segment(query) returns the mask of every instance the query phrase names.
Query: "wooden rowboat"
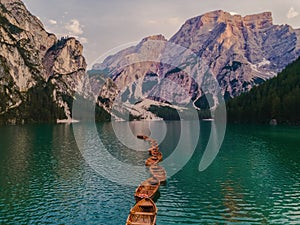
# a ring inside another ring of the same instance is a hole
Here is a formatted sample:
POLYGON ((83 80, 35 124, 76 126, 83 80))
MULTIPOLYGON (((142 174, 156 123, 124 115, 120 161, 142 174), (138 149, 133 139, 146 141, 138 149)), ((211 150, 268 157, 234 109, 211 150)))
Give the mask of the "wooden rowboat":
POLYGON ((154 156, 158 154, 159 152, 159 150, 149 150, 149 154, 150 156, 154 156))
POLYGON ((159 151, 159 147, 157 146, 152 147, 148 148, 148 150, 149 152, 154 151, 159 151))
POLYGON ((155 177, 159 180, 161 184, 165 184, 167 176, 166 172, 164 168, 156 164, 154 164, 150 166, 150 173, 151 173, 153 177, 155 177))
POLYGON ((148 138, 147 140, 151 143, 150 144, 153 146, 158 144, 157 141, 149 137, 148 138))
POLYGON ((157 178, 151 177, 140 184, 138 188, 136 189, 134 197, 135 197, 136 202, 137 202, 145 198, 150 198, 154 200, 155 200, 158 195, 159 195, 158 190, 159 190, 160 182, 157 178))
POLYGON ((162 161, 163 157, 163 154, 159 151, 153 151, 150 153, 153 157, 156 157, 160 160, 158 161, 162 161))
POLYGON ((160 183, 160 181, 156 178, 152 176, 152 177, 149 178, 142 182, 141 185, 146 185, 144 186, 149 185, 159 185, 160 183))
POLYGON ((159 150, 159 147, 157 146, 152 147, 148 148, 149 151, 154 150, 159 150))
POLYGON ((131 210, 126 222, 126 225, 154 225, 156 224, 156 220, 157 208, 155 204, 151 199, 147 198, 146 198, 142 200, 136 203, 136 204, 131 210))
POLYGON ((137 135, 137 138, 145 140, 148 139, 148 136, 144 135, 137 135))
POLYGON ((158 146, 159 148, 158 143, 151 143, 151 147, 154 148, 158 148, 158 146))
POLYGON ((150 166, 158 163, 163 159, 161 158, 163 157, 159 158, 156 156, 152 156, 148 158, 145 163, 146 166, 150 166))

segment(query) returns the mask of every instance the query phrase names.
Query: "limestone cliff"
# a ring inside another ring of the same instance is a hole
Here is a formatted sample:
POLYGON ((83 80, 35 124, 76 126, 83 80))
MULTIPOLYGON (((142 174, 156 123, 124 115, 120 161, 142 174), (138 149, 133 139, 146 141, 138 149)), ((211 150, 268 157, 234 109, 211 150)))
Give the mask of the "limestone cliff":
POLYGON ((82 46, 78 41, 73 38, 63 38, 58 40, 56 36, 47 32, 38 18, 31 14, 20 0, 0 0, 0 96, 1 100, 0 107, 0 123, 9 123, 11 124, 31 122, 54 122, 58 119, 65 119, 70 118, 70 113, 71 104, 75 91, 80 91, 82 88, 86 65, 84 57, 82 55, 82 46))
POLYGON ((274 25, 271 12, 267 12, 243 17, 239 15, 235 15, 219 10, 202 15, 188 20, 170 40, 172 42, 186 47, 192 50, 198 55, 200 59, 206 61, 219 82, 220 85, 223 90, 225 97, 233 97, 251 89, 255 85, 259 84, 268 79, 274 76, 300 55, 300 50, 299 46, 300 42, 299 30, 294 29, 288 25, 274 25))

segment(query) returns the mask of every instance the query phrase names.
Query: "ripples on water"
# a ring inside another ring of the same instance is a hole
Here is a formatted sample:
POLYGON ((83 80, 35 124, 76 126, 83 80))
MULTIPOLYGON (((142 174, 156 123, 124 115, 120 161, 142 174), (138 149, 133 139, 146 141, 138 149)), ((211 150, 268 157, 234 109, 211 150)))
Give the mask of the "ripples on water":
MULTIPOLYGON (((224 143, 218 156, 211 166, 203 172, 198 172, 198 165, 206 145, 210 129, 209 123, 202 123, 201 128, 201 136, 195 153, 191 161, 177 174, 169 179, 167 185, 161 187, 161 193, 157 203, 159 211, 157 225, 188 224, 299 224, 300 218, 300 132, 298 128, 284 127, 242 126, 230 126, 227 131, 224 143)), ((135 188, 131 186, 121 186, 107 180, 96 173, 86 164, 77 147, 72 132, 72 127, 67 125, 34 125, 36 126, 0 127, 0 224, 95 224, 112 225, 125 224, 126 218, 130 209, 134 203, 133 193, 135 188)), ((109 123, 100 125, 98 129, 104 143, 114 157, 131 164, 140 165, 148 155, 143 152, 134 153, 116 140, 111 127, 109 123)), ((160 147, 165 156, 169 155, 174 147, 177 122, 169 122, 166 127, 171 127, 172 135, 167 135, 160 147)))
POLYGON ((158 224, 257 224, 299 224, 300 218, 300 155, 299 149, 300 139, 299 129, 291 128, 250 127, 236 126, 229 126, 221 151, 215 161, 206 171, 199 174, 196 170, 202 150, 205 146, 205 135, 202 131, 202 137, 199 143, 198 150, 189 164, 179 173, 169 180, 167 187, 161 189, 161 197, 158 202, 159 213, 158 224))
POLYGON ((1 128, 0 187, 0 224, 116 224, 116 218, 125 221, 128 213, 127 211, 134 202, 132 195, 133 189, 130 187, 119 186, 103 178, 93 171, 84 161, 76 146, 71 127, 66 125, 59 125, 57 126, 32 126, 1 128))

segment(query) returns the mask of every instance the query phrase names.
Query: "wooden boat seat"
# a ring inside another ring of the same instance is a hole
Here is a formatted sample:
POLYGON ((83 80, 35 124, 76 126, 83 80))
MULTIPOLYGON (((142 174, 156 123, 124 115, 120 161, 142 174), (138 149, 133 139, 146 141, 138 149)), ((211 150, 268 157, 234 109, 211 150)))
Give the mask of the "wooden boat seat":
POLYGON ((153 215, 153 216, 157 213, 151 212, 133 212, 135 211, 131 212, 136 215, 151 215, 149 216, 153 215))
POLYGON ((149 223, 137 222, 130 222, 130 224, 135 225, 150 225, 153 223, 149 223))

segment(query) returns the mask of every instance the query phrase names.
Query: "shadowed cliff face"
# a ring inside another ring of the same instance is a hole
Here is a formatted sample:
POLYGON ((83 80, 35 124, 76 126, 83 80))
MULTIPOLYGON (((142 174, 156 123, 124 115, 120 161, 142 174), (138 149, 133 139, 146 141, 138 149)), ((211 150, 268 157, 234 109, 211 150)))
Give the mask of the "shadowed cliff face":
POLYGON ((159 98, 152 98, 153 95, 163 97, 166 92, 174 94, 174 102, 187 104, 191 100, 196 108, 198 107, 204 92, 203 88, 203 73, 195 74, 195 64, 200 61, 202 66, 209 69, 210 74, 217 79, 225 98, 235 97, 274 76, 300 55, 300 32, 287 25, 273 25, 272 16, 270 12, 246 16, 234 15, 220 10, 212 12, 187 20, 176 34, 168 41, 161 35, 155 35, 144 39, 137 45, 121 51, 107 58, 101 63, 94 65, 93 70, 105 71, 105 76, 112 79, 120 91, 126 93, 127 97, 131 102, 149 99, 163 101, 159 98), (181 65, 179 69, 169 64, 162 63, 161 59, 167 54, 172 58, 172 52, 168 46, 168 42, 186 49, 180 52, 181 58, 173 58, 177 65, 181 65), (178 84, 189 95, 184 97, 178 93, 178 84), (167 82, 160 82, 166 78, 177 85, 171 85, 167 82), (143 58, 150 58, 155 60, 143 61, 143 58), (144 88, 145 83, 153 84, 144 88), (194 54, 192 58, 190 51, 194 54))
POLYGON ((0 0, 0 94, 1 98, 0 111, 0 123, 9 123, 46 122, 69 118, 72 99, 75 91, 81 91, 86 67, 85 59, 82 55, 82 46, 78 41, 73 38, 65 38, 58 40, 54 34, 50 34, 46 32, 41 22, 26 9, 22 1, 14 0, 0 0))

